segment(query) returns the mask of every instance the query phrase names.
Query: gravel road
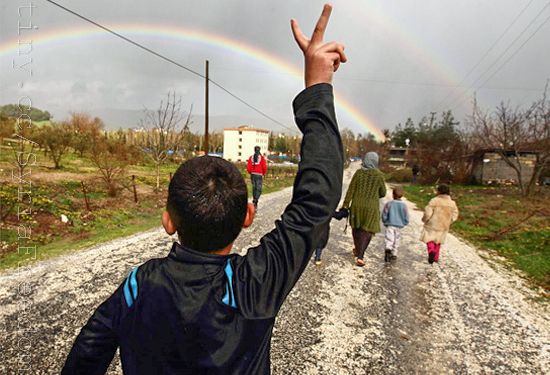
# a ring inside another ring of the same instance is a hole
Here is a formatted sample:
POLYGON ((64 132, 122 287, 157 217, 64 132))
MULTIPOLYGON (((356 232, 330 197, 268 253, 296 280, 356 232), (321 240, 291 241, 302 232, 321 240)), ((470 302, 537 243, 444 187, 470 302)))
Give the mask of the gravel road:
MULTIPOLYGON (((343 233, 345 223, 333 221, 330 240, 324 252, 322 266, 310 265, 285 303, 276 324, 272 348, 273 374, 550 374, 550 314, 547 306, 533 301, 537 294, 526 287, 522 279, 496 262, 485 260, 481 253, 452 235, 443 247, 440 265, 429 266, 424 247, 418 240, 421 214, 410 204, 412 223, 404 229, 400 254, 395 264, 383 263, 382 235, 377 235, 369 248, 366 268, 359 268, 353 265, 351 233, 343 233)), ((172 240, 161 229, 156 229, 37 264, 27 269, 3 272, 0 276, 0 320, 1 340, 0 374, 57 374, 77 333, 98 304, 110 295, 132 268, 150 258, 163 256, 168 252, 172 240)), ((235 251, 243 253, 264 233, 270 230, 290 198, 291 188, 262 197, 254 226, 244 231, 235 244, 235 251)), ((118 359, 112 365, 109 374, 121 373, 118 359)), ((347 183, 357 165, 344 172, 347 183)))

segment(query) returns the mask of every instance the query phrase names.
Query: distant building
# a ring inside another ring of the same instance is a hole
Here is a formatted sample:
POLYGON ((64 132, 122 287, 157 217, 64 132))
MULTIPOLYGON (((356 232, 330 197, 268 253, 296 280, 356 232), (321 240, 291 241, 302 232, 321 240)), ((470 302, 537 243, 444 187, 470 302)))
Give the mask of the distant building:
POLYGON ((397 168, 402 168, 406 167, 407 163, 407 155, 408 151, 407 148, 401 147, 391 147, 388 151, 388 157, 387 162, 390 167, 397 168))
POLYGON ((229 161, 246 161, 250 155, 254 153, 254 146, 260 146, 262 156, 268 154, 269 138, 269 130, 254 128, 246 126, 240 126, 236 128, 225 128, 224 132, 223 158, 229 161))
MULTIPOLYGON (((500 154, 495 150, 481 150, 475 153, 473 167, 473 178, 476 183, 483 184, 490 184, 494 183, 501 184, 517 184, 517 174, 514 168, 507 164, 500 154)), ((537 152, 524 151, 520 151, 518 156, 522 171, 522 180, 529 181, 533 174, 537 156, 537 152)), ((507 156, 512 158, 515 162, 515 151, 506 151, 507 156)))

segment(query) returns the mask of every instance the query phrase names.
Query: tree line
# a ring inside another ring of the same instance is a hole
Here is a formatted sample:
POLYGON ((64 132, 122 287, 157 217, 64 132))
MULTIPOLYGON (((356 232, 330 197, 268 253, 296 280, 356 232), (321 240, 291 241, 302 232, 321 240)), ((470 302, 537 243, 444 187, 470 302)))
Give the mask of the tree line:
MULTIPOLYGON (((424 116, 416 123, 410 118, 392 130, 384 130, 385 141, 377 141, 372 134, 357 134, 346 128, 340 131, 346 159, 361 157, 368 151, 377 151, 381 156, 383 166, 392 147, 403 147, 408 149, 407 157, 409 166, 419 165, 423 182, 428 183, 443 181, 458 183, 470 183, 475 153, 481 150, 490 150, 499 154, 506 163, 516 172, 519 189, 523 195, 532 194, 541 176, 549 173, 550 165, 550 107, 545 89, 541 97, 526 108, 515 107, 504 102, 492 110, 483 109, 474 101, 472 114, 467 117, 464 124, 457 121, 451 111, 424 116), (520 161, 523 152, 530 152, 536 154, 532 177, 525 181, 523 170, 525 166, 520 161)), ((185 111, 181 98, 169 91, 156 110, 145 109, 138 128, 106 132, 102 119, 83 113, 71 113, 69 120, 32 127, 25 127, 25 137, 39 145, 46 156, 50 158, 56 169, 62 168, 63 157, 72 151, 82 157, 87 156, 98 169, 108 189, 110 195, 114 195, 119 187, 129 165, 147 160, 155 165, 156 175, 156 188, 160 189, 160 166, 169 161, 180 161, 195 156, 203 147, 203 135, 191 132, 192 107, 185 111)), ((301 140, 299 136, 271 132, 269 139, 269 148, 271 152, 283 154, 291 158, 298 158, 301 140)), ((0 111, 0 138, 9 138, 14 132, 17 120, 11 109, 8 115, 0 111)), ((209 152, 223 152, 223 133, 214 132, 209 135, 209 152)), ((47 111, 33 109, 38 112, 49 115, 47 111)))
POLYGON ((414 151, 409 154, 409 163, 420 165, 424 182, 433 182, 439 180, 466 183, 470 182, 476 153, 487 151, 497 153, 508 166, 513 169, 517 177, 518 187, 523 196, 533 194, 543 175, 550 175, 550 106, 547 95, 548 84, 541 97, 526 107, 515 106, 508 102, 502 102, 494 109, 484 109, 474 100, 472 113, 467 117, 463 126, 455 119, 451 111, 443 112, 439 117, 434 113, 420 119, 416 124, 409 117, 404 125, 399 124, 390 135, 389 142, 396 146, 407 147, 414 151), (532 174, 527 180, 524 173, 526 166, 521 159, 527 152, 534 155, 532 174))

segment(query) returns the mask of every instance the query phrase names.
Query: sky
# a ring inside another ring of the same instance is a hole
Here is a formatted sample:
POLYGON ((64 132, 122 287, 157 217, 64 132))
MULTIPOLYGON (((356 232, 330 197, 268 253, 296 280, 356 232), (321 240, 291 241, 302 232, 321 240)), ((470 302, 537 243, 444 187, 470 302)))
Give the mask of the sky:
MULTIPOLYGON (((380 134, 382 129, 392 129, 410 117, 416 122, 429 113, 450 109, 463 124, 471 108, 474 91, 480 106, 491 110, 501 101, 524 107, 540 96, 550 73, 550 0, 544 0, 421 0, 334 0, 332 16, 325 37, 326 41, 337 41, 345 44, 348 63, 342 65, 334 78, 339 125, 360 133, 380 134)), ((210 113, 214 127, 230 127, 241 123, 282 132, 294 129, 291 101, 303 88, 303 58, 292 37, 288 20, 296 18, 305 34, 310 34, 322 8, 324 1, 188 0, 147 1, 58 0, 61 4, 134 40, 202 74, 206 58, 210 63, 210 78, 286 127, 265 118, 215 86, 210 85, 210 113)), ((202 126, 204 110, 204 79, 129 44, 42 0, 34 0, 31 15, 26 0, 3 0, 0 6, 0 104, 15 103, 22 97, 31 98, 33 106, 50 111, 61 122, 73 111, 102 116, 110 128, 135 126, 144 108, 155 109, 168 91, 173 90, 181 97, 186 109, 192 109, 196 131, 202 126), (18 40, 24 43, 32 40, 32 52, 27 50, 28 44, 18 45, 18 40), (18 29, 18 21, 21 26, 31 25, 31 29, 18 29)))

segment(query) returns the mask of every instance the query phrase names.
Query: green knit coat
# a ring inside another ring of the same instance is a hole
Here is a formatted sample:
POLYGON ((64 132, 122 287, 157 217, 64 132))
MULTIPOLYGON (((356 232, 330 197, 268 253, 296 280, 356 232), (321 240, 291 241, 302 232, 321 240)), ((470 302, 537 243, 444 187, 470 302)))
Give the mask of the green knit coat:
POLYGON ((351 227, 357 229, 362 229, 372 233, 376 233, 380 232, 380 206, 379 199, 385 197, 386 193, 386 189, 384 177, 382 173, 379 169, 359 169, 354 175, 348 188, 343 205, 343 207, 350 209, 350 215, 349 219, 351 227))

